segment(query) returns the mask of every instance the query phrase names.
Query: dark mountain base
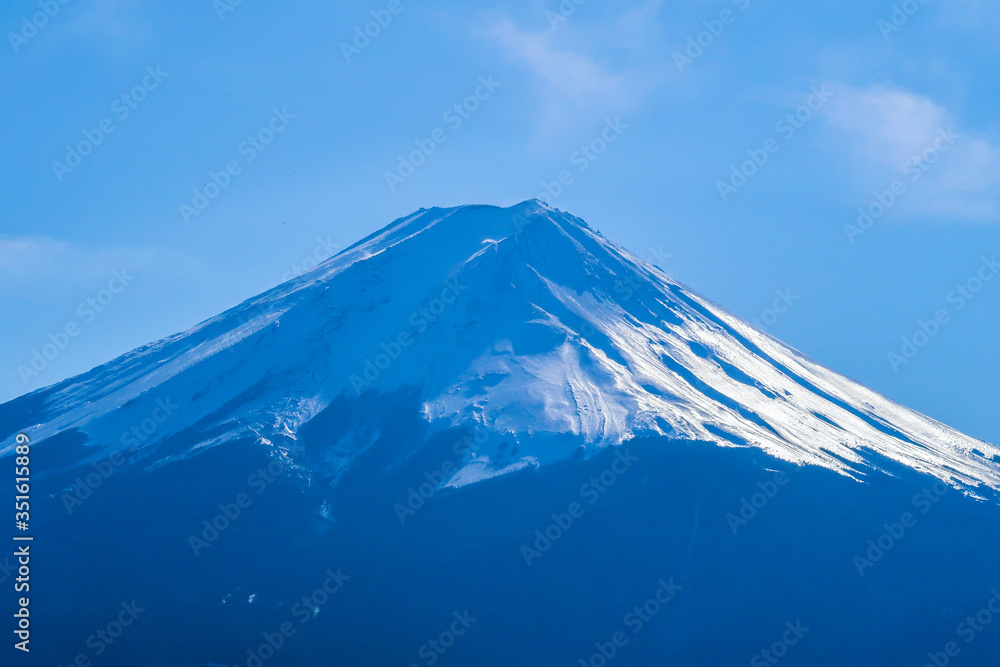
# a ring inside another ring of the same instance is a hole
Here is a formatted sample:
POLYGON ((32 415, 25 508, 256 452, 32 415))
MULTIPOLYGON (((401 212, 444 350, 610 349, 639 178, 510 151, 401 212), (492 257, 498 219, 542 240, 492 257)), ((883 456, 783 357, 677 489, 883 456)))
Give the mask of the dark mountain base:
MULTIPOLYGON (((262 445, 237 441, 146 473, 127 466, 111 475, 69 516, 60 497, 66 478, 38 482, 32 583, 33 661, 69 666, 81 654, 96 665, 526 665, 772 665, 923 665, 937 652, 938 665, 992 665, 1000 654, 1000 617, 966 624, 1000 589, 1000 545, 996 499, 978 503, 951 488, 938 497, 932 479, 885 462, 895 479, 873 472, 865 485, 819 468, 798 468, 755 451, 659 439, 637 440, 626 447, 431 494, 398 518, 409 492, 452 461, 461 433, 442 434, 404 464, 385 469, 399 445, 424 436, 406 420, 385 431, 330 494, 318 477, 310 486, 281 469, 272 477, 254 472, 274 461, 262 445), (240 504, 241 493, 251 500, 216 538, 207 540, 203 523, 240 504), (115 622, 133 600, 141 610, 116 639, 115 622), (734 523, 743 499, 761 505, 745 524, 734 523), (873 557, 861 576, 854 556, 873 557), (329 521, 316 514, 323 501, 332 508, 329 521), (205 539, 196 557, 189 536, 205 539), (882 537, 883 556, 868 546, 882 537), (281 648, 269 651, 264 635, 281 648), (104 628, 110 644, 94 634, 104 628)), ((321 433, 310 434, 305 454, 314 469, 335 470, 321 433)))

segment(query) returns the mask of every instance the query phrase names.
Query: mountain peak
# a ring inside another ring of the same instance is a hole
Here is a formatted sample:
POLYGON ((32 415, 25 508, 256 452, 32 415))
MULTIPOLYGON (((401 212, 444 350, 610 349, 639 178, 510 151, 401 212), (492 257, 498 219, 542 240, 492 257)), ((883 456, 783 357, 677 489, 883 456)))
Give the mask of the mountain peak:
MULTIPOLYGON (((519 455, 499 463, 487 454, 470 458, 449 483, 459 484, 530 465, 544 465, 573 455, 583 444, 588 452, 646 434, 760 449, 794 463, 823 466, 857 478, 873 468, 872 452, 971 491, 978 485, 1000 488, 1000 450, 898 405, 821 366, 728 313, 600 235, 581 220, 535 199, 506 208, 486 206, 422 209, 379 230, 314 269, 185 332, 137 350, 85 374, 0 407, 0 425, 31 428, 35 440, 75 428, 87 436, 83 460, 103 458, 125 446, 118 436, 140 421, 166 396, 185 409, 147 443, 146 456, 190 456, 232 438, 249 437, 270 444, 286 441, 328 412, 404 391, 417 395, 419 414, 429 430, 475 425, 499 432, 516 443, 519 455), (158 449, 181 430, 199 444, 179 454, 158 449), (25 415, 41 415, 34 426, 20 423, 25 415)), ((349 466, 367 436, 362 431, 348 434, 338 465, 349 466)), ((13 437, 0 432, 6 452, 13 437)))
MULTIPOLYGON (((549 205, 538 199, 529 199, 509 207, 501 207, 492 205, 472 204, 446 208, 422 208, 411 214, 398 219, 353 246, 371 244, 371 248, 390 246, 403 240, 409 240, 435 227, 442 236, 456 234, 456 240, 467 240, 471 237, 479 236, 504 238, 529 233, 534 228, 531 223, 544 222, 564 227, 576 227, 589 230, 589 226, 582 220, 549 205)), ((444 239, 435 238, 434 243, 443 243, 444 239)))

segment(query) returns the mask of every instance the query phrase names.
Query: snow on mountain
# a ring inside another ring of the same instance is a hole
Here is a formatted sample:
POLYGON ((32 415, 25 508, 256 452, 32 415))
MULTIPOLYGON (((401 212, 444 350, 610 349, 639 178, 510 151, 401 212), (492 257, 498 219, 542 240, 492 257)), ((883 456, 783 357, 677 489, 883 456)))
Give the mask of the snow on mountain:
MULTIPOLYGON (((139 451, 144 461, 162 462, 157 446, 180 432, 198 434, 199 445, 179 455, 187 456, 231 438, 252 435, 266 445, 287 449, 300 429, 337 398, 352 398, 418 387, 424 416, 433 429, 473 423, 504 434, 517 443, 518 458, 498 472, 485 458, 471 459, 451 481, 462 484, 526 465, 543 465, 569 456, 583 444, 587 451, 648 433, 761 449, 788 461, 825 467, 856 477, 865 475, 870 451, 973 492, 978 485, 1000 489, 1000 450, 897 404, 822 366, 728 313, 604 237, 577 218, 533 200, 508 208, 481 206, 421 210, 376 232, 314 269, 189 330, 135 350, 92 371, 0 406, 2 454, 10 454, 16 430, 27 430, 35 442, 72 428, 86 434, 89 448, 77 464, 99 459, 119 450, 139 451)), ((341 450, 345 467, 358 449, 341 450)))

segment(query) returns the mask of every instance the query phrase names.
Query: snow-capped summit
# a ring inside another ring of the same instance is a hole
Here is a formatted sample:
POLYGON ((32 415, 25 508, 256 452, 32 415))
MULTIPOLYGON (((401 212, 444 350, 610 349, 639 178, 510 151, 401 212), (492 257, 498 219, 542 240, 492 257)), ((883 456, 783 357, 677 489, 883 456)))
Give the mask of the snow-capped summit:
MULTIPOLYGON (((896 404, 822 366, 728 313, 609 240, 577 218, 533 199, 509 208, 486 206, 422 209, 365 238, 314 269, 187 331, 138 349, 92 371, 0 406, 3 453, 9 452, 16 431, 27 429, 36 441, 72 428, 86 434, 88 448, 79 463, 140 445, 144 459, 157 461, 157 444, 180 432, 199 434, 199 445, 181 454, 186 457, 234 437, 252 435, 267 444, 286 443, 335 400, 353 400, 411 388, 419 392, 422 416, 432 429, 474 423, 517 441, 519 457, 503 470, 548 463, 567 457, 582 444, 591 450, 645 433, 708 441, 727 446, 758 447, 779 458, 859 476, 870 451, 969 490, 978 485, 1000 489, 1000 450, 896 404), (176 408, 139 442, 127 436, 165 401, 176 408)), ((482 460, 472 460, 450 481, 464 483, 499 472, 482 460)))

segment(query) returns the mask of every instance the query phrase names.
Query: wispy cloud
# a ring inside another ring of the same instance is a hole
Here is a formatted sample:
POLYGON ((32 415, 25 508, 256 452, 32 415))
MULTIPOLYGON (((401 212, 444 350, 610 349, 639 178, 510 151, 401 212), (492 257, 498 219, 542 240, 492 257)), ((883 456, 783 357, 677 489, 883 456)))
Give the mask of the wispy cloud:
POLYGON ((539 131, 543 134, 576 121, 589 122, 606 114, 626 112, 636 107, 661 77, 645 51, 657 30, 656 19, 662 0, 652 0, 618 15, 610 25, 603 23, 597 28, 587 24, 576 13, 565 17, 557 11, 550 15, 545 29, 528 30, 507 16, 495 16, 485 20, 477 34, 498 43, 510 61, 523 66, 535 77, 540 101, 539 131))
POLYGON ((144 46, 155 33, 148 17, 149 9, 148 0, 95 0, 85 4, 72 3, 62 8, 60 14, 51 21, 51 41, 48 47, 50 57, 59 55, 68 50, 78 53, 84 47, 107 53, 129 53, 138 47, 144 46))
MULTIPOLYGON (((989 33, 1000 16, 1000 8, 994 0, 951 0, 939 5, 939 15, 942 22, 980 29, 989 33)), ((989 41, 995 45, 995 40, 989 41)))
POLYGON ((947 108, 927 97, 907 90, 876 85, 865 88, 838 86, 836 94, 828 109, 827 119, 834 132, 837 145, 846 150, 851 170, 866 187, 884 186, 885 179, 899 178, 912 185, 904 205, 898 207, 897 213, 910 217, 942 217, 954 220, 997 220, 1000 213, 1000 145, 995 138, 973 128, 963 126, 947 108))
POLYGON ((152 248, 91 248, 52 238, 37 236, 0 236, 0 283, 20 288, 62 287, 83 284, 105 278, 108 271, 126 266, 130 269, 144 272, 171 269, 184 270, 191 267, 192 258, 171 253, 165 253, 152 248))

